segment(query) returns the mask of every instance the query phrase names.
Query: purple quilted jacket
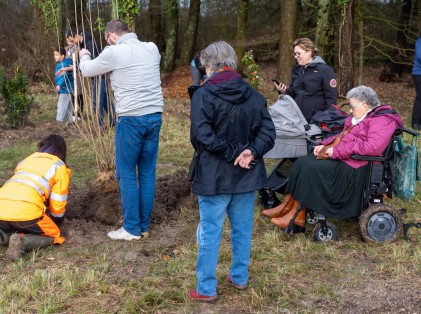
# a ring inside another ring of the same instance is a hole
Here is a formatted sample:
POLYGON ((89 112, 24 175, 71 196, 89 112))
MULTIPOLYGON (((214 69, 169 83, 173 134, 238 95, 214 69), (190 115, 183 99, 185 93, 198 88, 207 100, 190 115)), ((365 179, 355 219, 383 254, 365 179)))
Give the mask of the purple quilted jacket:
MULTIPOLYGON (((354 168, 358 168, 362 166, 367 165, 368 161, 360 161, 351 159, 351 155, 355 154, 373 156, 381 156, 383 152, 386 148, 396 128, 403 126, 403 121, 397 113, 388 113, 382 114, 377 112, 392 109, 390 105, 378 106, 364 118, 360 123, 353 127, 349 133, 345 135, 338 145, 333 148, 333 154, 330 158, 343 161, 354 168)), ((339 135, 328 138, 321 142, 322 145, 328 145, 339 135)), ((345 122, 344 129, 347 129, 351 127, 352 116, 349 116, 345 122)))

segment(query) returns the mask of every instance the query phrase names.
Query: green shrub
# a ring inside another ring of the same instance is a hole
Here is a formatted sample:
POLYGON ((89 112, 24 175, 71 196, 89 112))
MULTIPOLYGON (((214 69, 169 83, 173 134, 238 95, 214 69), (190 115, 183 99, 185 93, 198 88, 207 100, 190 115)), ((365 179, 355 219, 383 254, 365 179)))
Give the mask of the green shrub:
POLYGON ((24 126, 27 121, 31 106, 33 102, 33 98, 27 96, 28 84, 28 79, 27 77, 20 68, 18 68, 14 77, 9 79, 6 75, 3 68, 0 68, 0 90, 3 95, 4 99, 3 105, 6 116, 12 128, 20 128, 24 126))
POLYGON ((243 64, 246 66, 246 71, 249 82, 250 85, 254 88, 258 90, 264 81, 262 79, 258 73, 259 71, 259 67, 255 62, 252 49, 251 51, 247 51, 242 59, 243 64))

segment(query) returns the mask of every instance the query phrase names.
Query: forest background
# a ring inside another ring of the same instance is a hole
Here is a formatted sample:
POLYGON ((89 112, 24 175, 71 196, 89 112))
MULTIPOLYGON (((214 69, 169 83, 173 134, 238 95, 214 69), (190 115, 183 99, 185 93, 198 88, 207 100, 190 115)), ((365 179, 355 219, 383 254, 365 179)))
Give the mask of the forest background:
POLYGON ((381 65, 385 70, 385 80, 396 80, 405 72, 409 72, 413 59, 415 41, 421 29, 421 1, 417 0, 334 0, 283 0, 279 1, 263 0, 147 0, 0 0, 0 65, 13 72, 18 65, 34 81, 50 81, 53 75, 52 47, 65 46, 65 33, 71 26, 94 33, 97 44, 102 47, 104 43, 103 29, 106 22, 113 18, 119 18, 127 22, 143 41, 154 41, 162 54, 162 73, 170 73, 178 66, 187 66, 194 55, 212 41, 225 40, 234 46, 240 61, 246 51, 253 50, 257 64, 277 63, 277 78, 285 82, 289 81, 291 67, 293 63, 291 44, 296 37, 308 37, 314 41, 320 50, 320 54, 328 64, 335 68, 339 81, 339 89, 341 96, 351 87, 361 82, 364 66, 368 64, 381 65))

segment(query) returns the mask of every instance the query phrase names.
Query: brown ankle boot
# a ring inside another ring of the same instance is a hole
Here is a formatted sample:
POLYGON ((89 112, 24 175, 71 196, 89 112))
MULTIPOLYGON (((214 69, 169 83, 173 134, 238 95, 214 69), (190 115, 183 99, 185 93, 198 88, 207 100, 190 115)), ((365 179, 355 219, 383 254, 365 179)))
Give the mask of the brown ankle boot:
MULTIPOLYGON (((288 227, 291 220, 294 216, 295 215, 299 205, 298 201, 295 201, 292 210, 288 213, 282 217, 273 218, 272 217, 271 222, 282 229, 286 229, 288 227)), ((293 223, 299 227, 304 227, 305 225, 306 213, 306 209, 302 207, 293 223)))
POLYGON ((294 203, 294 199, 291 194, 287 194, 282 204, 270 209, 263 210, 261 214, 266 217, 271 218, 280 217, 288 213, 292 208, 294 203))

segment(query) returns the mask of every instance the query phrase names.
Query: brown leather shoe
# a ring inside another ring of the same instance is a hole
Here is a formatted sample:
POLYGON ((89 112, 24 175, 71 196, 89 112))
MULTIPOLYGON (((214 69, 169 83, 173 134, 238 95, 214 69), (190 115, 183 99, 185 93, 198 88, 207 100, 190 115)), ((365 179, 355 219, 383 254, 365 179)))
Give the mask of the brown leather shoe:
MULTIPOLYGON (((284 229, 288 227, 291 220, 294 216, 297 210, 299 205, 298 201, 295 201, 293 207, 291 211, 285 215, 281 217, 273 218, 272 217, 271 222, 282 229, 284 229)), ((300 227, 304 227, 305 225, 306 213, 306 209, 302 207, 294 221, 294 224, 300 227)))
POLYGON ((294 199, 291 194, 287 194, 282 204, 270 209, 263 210, 261 214, 266 217, 271 218, 280 217, 286 215, 292 208, 294 203, 294 199))

